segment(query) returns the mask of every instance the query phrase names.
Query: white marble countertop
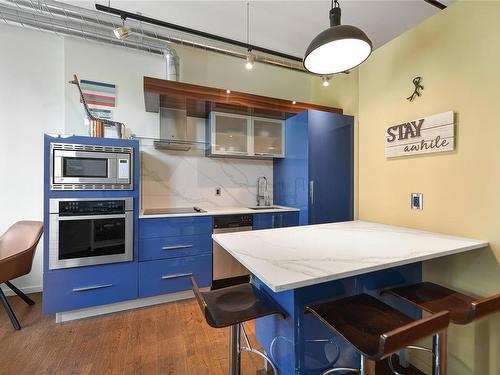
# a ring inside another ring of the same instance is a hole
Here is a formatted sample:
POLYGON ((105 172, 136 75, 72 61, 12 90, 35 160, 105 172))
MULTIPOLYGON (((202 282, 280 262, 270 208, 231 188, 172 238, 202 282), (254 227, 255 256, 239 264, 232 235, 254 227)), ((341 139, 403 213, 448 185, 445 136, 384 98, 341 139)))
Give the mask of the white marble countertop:
POLYGON ((477 240, 361 221, 346 222, 234 233, 213 235, 213 239, 232 255, 251 272, 275 292, 293 289, 398 266, 445 256, 488 246, 488 242, 477 240))
POLYGON ((212 216, 234 214, 253 214, 266 213, 287 212, 300 211, 300 209, 296 208, 274 205, 272 205, 276 208, 262 209, 255 210, 248 207, 209 207, 209 208, 201 206, 200 208, 207 212, 195 213, 167 214, 145 215, 141 209, 139 216, 140 219, 147 218, 158 218, 175 217, 198 216, 212 216))

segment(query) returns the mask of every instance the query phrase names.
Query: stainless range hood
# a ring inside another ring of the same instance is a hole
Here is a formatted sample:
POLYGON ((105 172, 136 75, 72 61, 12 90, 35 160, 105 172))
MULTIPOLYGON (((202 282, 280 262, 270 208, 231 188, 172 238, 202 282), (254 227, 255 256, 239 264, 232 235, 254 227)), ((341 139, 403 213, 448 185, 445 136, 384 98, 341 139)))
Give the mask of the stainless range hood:
POLYGON ((193 143, 198 143, 193 140, 188 140, 187 123, 187 111, 183 110, 164 108, 160 108, 159 114, 160 122, 160 127, 159 131, 160 139, 154 141, 154 148, 161 150, 189 151, 193 143))

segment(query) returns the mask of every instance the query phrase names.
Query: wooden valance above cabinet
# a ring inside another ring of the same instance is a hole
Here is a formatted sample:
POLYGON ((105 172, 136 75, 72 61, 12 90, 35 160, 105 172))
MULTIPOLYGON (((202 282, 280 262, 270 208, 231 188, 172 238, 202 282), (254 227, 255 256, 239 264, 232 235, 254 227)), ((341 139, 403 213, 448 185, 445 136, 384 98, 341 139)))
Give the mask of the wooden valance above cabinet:
POLYGON ((215 111, 270 118, 284 119, 309 109, 342 114, 342 109, 331 107, 293 101, 268 97, 246 93, 202 86, 191 84, 148 77, 144 77, 144 87, 145 107, 147 112, 159 112, 160 107, 165 108, 186 110, 189 117, 207 118, 210 112, 215 111))

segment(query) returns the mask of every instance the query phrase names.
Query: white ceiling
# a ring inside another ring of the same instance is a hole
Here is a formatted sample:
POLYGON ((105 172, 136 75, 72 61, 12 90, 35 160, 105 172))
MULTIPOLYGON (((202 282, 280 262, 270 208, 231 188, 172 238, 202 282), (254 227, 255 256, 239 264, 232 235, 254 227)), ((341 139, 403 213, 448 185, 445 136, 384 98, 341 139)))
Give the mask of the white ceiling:
MULTIPOLYGON (((330 7, 330 1, 250 1, 250 44, 268 48, 302 57, 310 41, 320 32, 329 26, 328 14, 330 7)), ((154 1, 120 0, 111 0, 111 7, 123 9, 184 26, 246 42, 246 1, 181 1, 159 0, 154 1)), ((421 0, 392 0, 387 1, 367 0, 363 1, 349 0, 341 0, 342 16, 342 23, 355 25, 363 30, 371 39, 376 49, 439 11, 440 10, 421 0)), ((93 9, 95 3, 108 4, 108 0, 88 1, 64 1, 64 2, 93 9)), ((449 4, 451 0, 443 2, 449 4)))

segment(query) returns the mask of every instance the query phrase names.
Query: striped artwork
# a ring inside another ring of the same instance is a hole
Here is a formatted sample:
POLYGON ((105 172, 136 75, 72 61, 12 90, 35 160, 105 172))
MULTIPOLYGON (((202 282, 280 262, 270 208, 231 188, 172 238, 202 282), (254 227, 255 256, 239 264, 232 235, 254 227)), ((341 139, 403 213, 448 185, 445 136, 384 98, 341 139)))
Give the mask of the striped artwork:
POLYGON ((80 85, 86 102, 89 107, 97 106, 102 107, 115 107, 116 103, 116 86, 112 84, 105 83, 87 80, 80 80, 80 85))

